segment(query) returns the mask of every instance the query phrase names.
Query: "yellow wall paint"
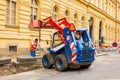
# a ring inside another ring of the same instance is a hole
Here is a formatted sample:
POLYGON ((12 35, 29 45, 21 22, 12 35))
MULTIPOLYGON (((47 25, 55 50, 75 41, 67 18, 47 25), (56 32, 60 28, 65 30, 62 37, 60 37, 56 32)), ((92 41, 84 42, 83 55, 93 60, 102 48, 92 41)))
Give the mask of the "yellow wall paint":
MULTIPOLYGON (((77 27, 82 27, 84 25, 83 27, 87 28, 89 28, 89 24, 88 21, 90 17, 93 17, 94 21, 93 26, 93 34, 93 43, 96 45, 98 45, 99 31, 99 22, 102 21, 102 36, 106 37, 105 38, 105 44, 103 45, 110 45, 115 41, 117 41, 120 45, 120 19, 117 20, 115 16, 116 16, 116 13, 113 14, 115 15, 111 15, 111 11, 109 14, 108 12, 110 11, 106 11, 105 6, 105 4, 103 10, 102 8, 102 4, 99 9, 98 7, 99 7, 96 1, 95 5, 93 3, 94 0, 91 0, 91 2, 86 2, 89 0, 38 0, 39 4, 38 5, 39 9, 38 10, 38 19, 42 20, 43 19, 52 15, 52 7, 56 5, 58 9, 58 19, 63 18, 64 16, 65 10, 69 10, 68 21, 73 22, 74 22, 74 13, 78 14, 77 15, 77 27), (84 16, 84 24, 82 24, 81 18, 84 16)), ((30 42, 34 40, 37 36, 38 39, 39 35, 39 30, 35 29, 29 28, 30 18, 31 9, 30 8, 31 0, 15 0, 18 1, 17 6, 17 24, 15 25, 7 25, 6 22, 6 0, 0 0, 0 48, 6 48, 6 45, 9 43, 14 43, 19 44, 18 48, 29 48, 30 44, 30 42)), ((50 29, 41 29, 41 46, 44 48, 51 46, 46 44, 46 40, 51 40, 50 35, 52 35, 52 30, 50 29)), ((120 4, 117 4, 117 8, 118 6, 119 8, 120 4)), ((120 17, 120 14, 117 14, 117 16, 119 15, 120 17)), ((116 6, 114 3, 113 6, 116 6)), ((104 0, 100 0, 102 1, 104 0)), ((117 0, 113 0, 115 1, 117 0)))

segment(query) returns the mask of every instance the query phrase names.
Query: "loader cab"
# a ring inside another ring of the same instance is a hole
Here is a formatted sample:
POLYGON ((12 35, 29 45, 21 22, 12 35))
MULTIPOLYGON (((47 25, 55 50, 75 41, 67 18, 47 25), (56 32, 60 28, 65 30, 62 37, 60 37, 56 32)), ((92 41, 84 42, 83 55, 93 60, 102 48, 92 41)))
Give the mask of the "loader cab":
POLYGON ((64 47, 65 45, 61 39, 61 36, 63 39, 63 36, 59 31, 53 30, 52 41, 50 49, 49 47, 48 50, 52 55, 53 53, 55 57, 56 55, 61 53, 64 52, 64 47))
POLYGON ((62 34, 59 31, 57 31, 53 33, 53 38, 52 38, 53 40, 52 40, 52 48, 54 48, 64 43, 62 41, 61 38, 59 37, 59 35, 62 36, 62 34), (59 34, 59 35, 58 35, 59 34))
POLYGON ((74 33, 75 39, 77 43, 79 43, 83 44, 84 47, 91 47, 92 46, 90 37, 88 35, 86 30, 76 30, 74 33), (90 44, 90 45, 89 46, 89 44, 90 44))
POLYGON ((83 40, 82 37, 83 31, 75 31, 74 33, 76 41, 77 40, 82 41, 83 40))

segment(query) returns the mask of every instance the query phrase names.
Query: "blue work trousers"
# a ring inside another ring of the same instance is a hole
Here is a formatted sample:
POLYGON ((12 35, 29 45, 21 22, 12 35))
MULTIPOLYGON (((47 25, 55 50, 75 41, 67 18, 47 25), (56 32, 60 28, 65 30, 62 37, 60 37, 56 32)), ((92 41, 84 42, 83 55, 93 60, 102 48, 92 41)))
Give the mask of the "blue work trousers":
POLYGON ((30 50, 30 55, 33 57, 37 56, 36 55, 35 51, 30 50))

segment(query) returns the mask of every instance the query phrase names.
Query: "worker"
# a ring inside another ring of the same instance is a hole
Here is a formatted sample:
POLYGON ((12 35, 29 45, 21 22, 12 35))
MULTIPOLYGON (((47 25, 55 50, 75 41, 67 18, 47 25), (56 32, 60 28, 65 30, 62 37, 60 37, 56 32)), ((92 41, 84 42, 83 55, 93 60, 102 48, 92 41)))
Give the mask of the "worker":
POLYGON ((75 31, 74 33, 76 41, 77 40, 81 40, 82 42, 82 38, 83 32, 81 31, 82 32, 79 31, 75 31))
POLYGON ((38 43, 38 39, 36 38, 34 42, 33 41, 30 47, 30 55, 33 57, 35 57, 36 53, 35 50, 37 49, 38 43))

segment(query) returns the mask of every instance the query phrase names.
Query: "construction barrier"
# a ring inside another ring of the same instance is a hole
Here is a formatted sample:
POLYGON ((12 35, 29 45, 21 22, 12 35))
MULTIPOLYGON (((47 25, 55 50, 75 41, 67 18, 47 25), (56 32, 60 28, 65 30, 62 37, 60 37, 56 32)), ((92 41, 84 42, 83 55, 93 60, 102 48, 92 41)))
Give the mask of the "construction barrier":
POLYGON ((106 53, 119 54, 120 52, 120 46, 117 47, 107 46, 98 47, 100 46, 94 46, 95 50, 95 53, 98 54, 106 52, 106 53))

